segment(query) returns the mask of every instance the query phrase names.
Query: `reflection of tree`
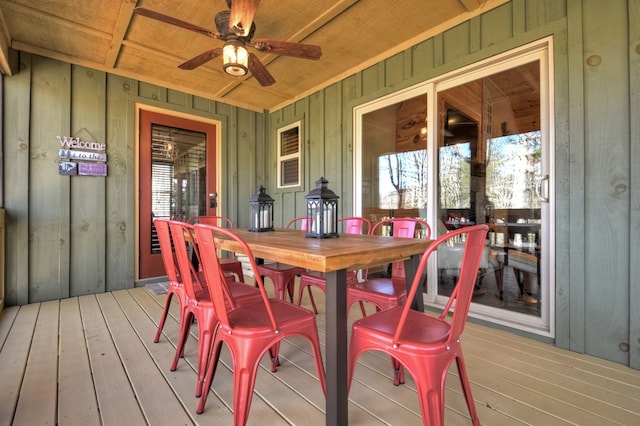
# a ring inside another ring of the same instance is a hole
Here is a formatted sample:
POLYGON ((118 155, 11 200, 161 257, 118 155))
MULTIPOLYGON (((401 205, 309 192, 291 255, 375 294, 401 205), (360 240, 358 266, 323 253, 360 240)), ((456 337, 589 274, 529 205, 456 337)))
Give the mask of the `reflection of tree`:
POLYGON ((470 207, 470 146, 469 142, 442 147, 440 150, 439 166, 440 174, 440 201, 442 208, 458 209, 470 207))
POLYGON ((427 153, 424 149, 420 150, 384 155, 379 159, 380 195, 380 205, 389 208, 421 208, 425 206, 427 201, 427 153))
POLYGON ((526 133, 490 139, 487 149, 487 195, 495 208, 540 208, 540 202, 535 192, 536 177, 540 175, 541 165, 541 138, 540 131, 526 133))

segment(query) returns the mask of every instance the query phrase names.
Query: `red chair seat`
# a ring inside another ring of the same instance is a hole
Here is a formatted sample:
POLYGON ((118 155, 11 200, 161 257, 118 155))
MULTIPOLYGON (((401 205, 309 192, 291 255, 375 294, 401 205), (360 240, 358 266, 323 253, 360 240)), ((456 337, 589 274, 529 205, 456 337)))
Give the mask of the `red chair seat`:
MULTIPOLYGON (((285 300, 285 292, 289 297, 290 301, 293 302, 293 298, 295 282, 295 278, 307 271, 305 269, 281 263, 276 262, 257 265, 257 271, 260 277, 267 277, 274 283, 276 297, 281 300, 285 300)), ((301 231, 307 231, 307 216, 304 217, 297 217, 289 221, 286 227, 288 229, 293 229, 299 222, 301 231)))
POLYGON ((285 300, 285 296, 288 295, 291 301, 293 301, 295 278, 305 272, 305 269, 281 263, 268 263, 270 264, 257 265, 257 271, 260 276, 269 278, 274 283, 275 293, 280 300, 285 300))
POLYGON ((349 311, 352 305, 357 302, 365 301, 374 305, 378 311, 391 308, 398 305, 402 305, 406 302, 407 298, 406 284, 402 281, 385 278, 372 278, 364 281, 356 283, 348 287, 347 306, 349 311))

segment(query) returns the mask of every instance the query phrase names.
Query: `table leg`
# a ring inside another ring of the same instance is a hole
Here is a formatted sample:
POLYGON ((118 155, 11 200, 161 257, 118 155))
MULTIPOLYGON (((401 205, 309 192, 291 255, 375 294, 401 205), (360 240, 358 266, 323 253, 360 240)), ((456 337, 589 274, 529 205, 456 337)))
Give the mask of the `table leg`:
POLYGON ((340 270, 326 273, 326 298, 325 302, 326 318, 326 349, 325 353, 326 369, 326 425, 337 426, 348 424, 347 360, 348 353, 347 330, 347 310, 346 303, 347 295, 346 270, 340 270))
MULTIPOLYGON (((405 260, 405 278, 407 289, 407 293, 409 293, 415 276, 415 273, 419 265, 422 254, 418 255, 415 255, 410 258, 405 260)), ((420 312, 424 312, 424 302, 423 293, 422 289, 424 284, 424 281, 422 281, 420 285, 420 291, 417 291, 414 300, 410 301, 411 303, 411 308, 420 312)), ((424 280, 425 277, 421 277, 424 280)))

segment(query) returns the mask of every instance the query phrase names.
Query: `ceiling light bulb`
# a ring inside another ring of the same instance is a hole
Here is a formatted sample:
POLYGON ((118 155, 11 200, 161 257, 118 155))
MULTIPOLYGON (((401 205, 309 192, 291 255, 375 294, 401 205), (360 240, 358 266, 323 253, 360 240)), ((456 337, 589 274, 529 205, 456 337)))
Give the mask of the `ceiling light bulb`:
POLYGON ((223 48, 223 68, 227 74, 235 76, 243 76, 247 74, 248 54, 247 50, 239 42, 231 40, 223 48))

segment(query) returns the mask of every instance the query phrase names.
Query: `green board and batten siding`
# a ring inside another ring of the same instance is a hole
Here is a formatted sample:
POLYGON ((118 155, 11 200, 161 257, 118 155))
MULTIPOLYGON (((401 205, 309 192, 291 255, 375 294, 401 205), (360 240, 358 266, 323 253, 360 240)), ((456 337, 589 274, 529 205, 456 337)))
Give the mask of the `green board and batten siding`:
POLYGON ((250 111, 89 69, 23 53, 20 57, 21 71, 5 81, 6 122, 4 136, 5 180, 5 205, 7 216, 6 246, 11 247, 6 256, 6 300, 8 305, 22 304, 133 287, 135 270, 135 141, 136 105, 146 105, 217 120, 222 123, 222 127, 221 192, 225 195, 224 213, 241 220, 248 215, 247 200, 255 189, 256 176, 261 179, 265 176, 263 160, 249 157, 259 151, 264 159, 265 135, 263 114, 250 111), (107 143, 108 177, 60 176, 58 172, 58 136, 70 136, 107 143))
POLYGON ((584 352, 640 368, 640 318, 639 249, 634 242, 640 240, 640 124, 640 0, 513 0, 433 37, 276 111, 257 113, 135 81, 22 53, 20 73, 5 79, 4 170, 6 221, 6 304, 12 305, 134 286, 135 243, 134 144, 136 103, 219 120, 222 124, 221 194, 224 214, 243 227, 248 224, 247 200, 259 184, 265 185, 276 200, 276 224, 281 225, 294 216, 304 214, 304 197, 322 175, 341 198, 342 214, 352 213, 353 153, 352 107, 544 37, 553 36, 555 133, 554 153, 556 208, 555 285, 556 345, 579 352, 584 352), (109 174, 107 178, 57 176, 57 135, 75 134, 84 128, 107 143, 109 174), (302 124, 303 186, 292 190, 275 190, 277 128, 300 120, 302 124))

